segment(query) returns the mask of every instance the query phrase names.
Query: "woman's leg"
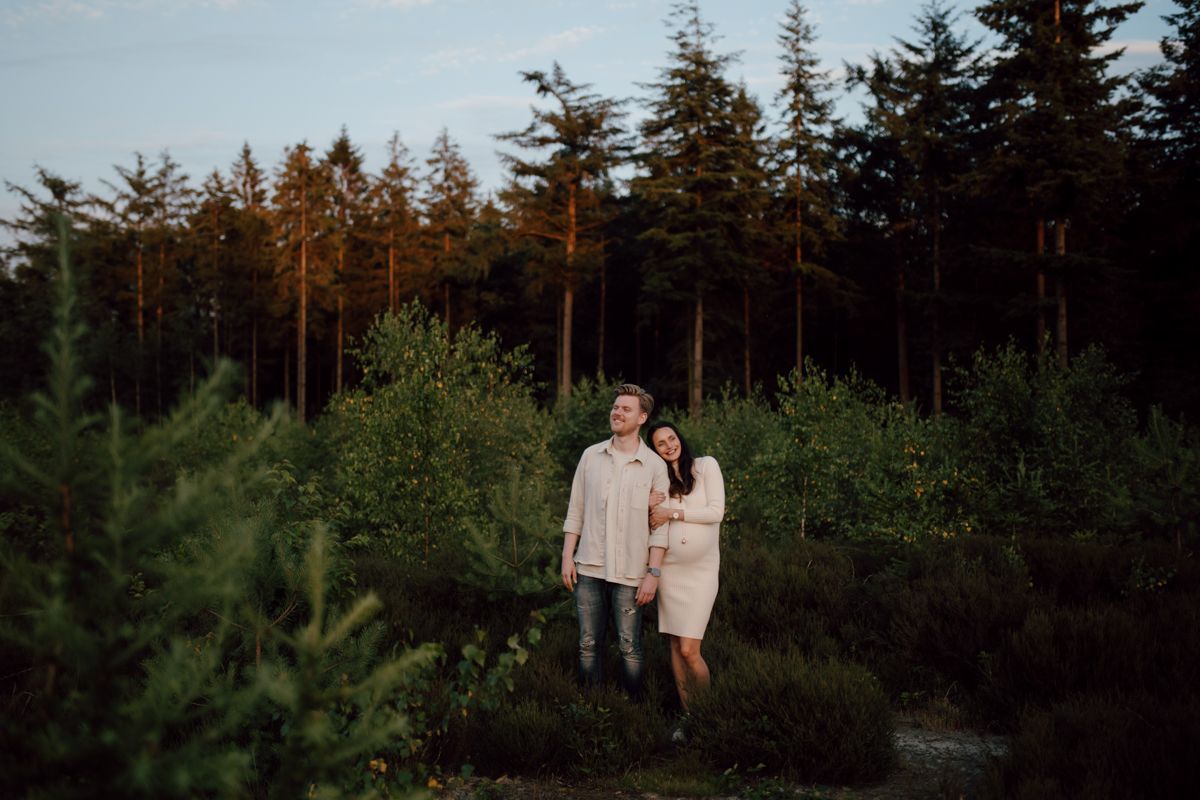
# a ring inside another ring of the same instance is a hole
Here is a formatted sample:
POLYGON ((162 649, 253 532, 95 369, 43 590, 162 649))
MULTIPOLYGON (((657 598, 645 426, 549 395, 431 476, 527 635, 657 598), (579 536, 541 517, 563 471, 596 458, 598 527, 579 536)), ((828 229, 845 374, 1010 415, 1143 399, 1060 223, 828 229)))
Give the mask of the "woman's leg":
MULTIPOLYGON (((710 672, 701 654, 701 639, 675 636, 672 639, 672 666, 674 672, 676 657, 681 662, 684 679, 680 689, 680 698, 685 710, 687 710, 687 702, 689 694, 707 689, 710 684, 710 672)), ((675 671, 676 681, 679 682, 679 671, 675 671)))
POLYGON ((670 653, 671 667, 678 695, 682 709, 686 713, 688 709, 687 683, 688 677, 683 657, 680 652, 680 637, 668 634, 670 653))

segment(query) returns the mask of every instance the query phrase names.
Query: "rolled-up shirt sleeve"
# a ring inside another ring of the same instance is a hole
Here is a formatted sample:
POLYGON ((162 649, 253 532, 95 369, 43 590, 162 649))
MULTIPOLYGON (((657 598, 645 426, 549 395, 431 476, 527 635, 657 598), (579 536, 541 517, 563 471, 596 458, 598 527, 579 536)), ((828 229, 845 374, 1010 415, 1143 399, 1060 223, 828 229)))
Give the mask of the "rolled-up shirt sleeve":
MULTIPOLYGON (((654 466, 652 481, 652 490, 667 496, 669 489, 669 478, 666 465, 660 458, 653 462, 654 466)), ((668 534, 668 525, 665 524, 656 529, 651 529, 648 541, 648 547, 660 547, 664 549, 668 548, 669 539, 668 534)))
POLYGON ((569 504, 566 517, 563 524, 564 533, 582 534, 583 528, 586 464, 588 454, 585 450, 579 461, 572 483, 569 504))

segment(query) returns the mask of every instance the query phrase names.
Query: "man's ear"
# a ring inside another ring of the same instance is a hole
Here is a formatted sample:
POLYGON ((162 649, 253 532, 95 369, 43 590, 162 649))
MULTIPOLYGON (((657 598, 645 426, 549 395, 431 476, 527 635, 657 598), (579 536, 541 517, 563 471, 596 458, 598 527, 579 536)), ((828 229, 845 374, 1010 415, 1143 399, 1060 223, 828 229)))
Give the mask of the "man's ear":
POLYGON ((648 419, 648 415, 645 411, 639 413, 639 421, 638 423, 639 427, 644 425, 648 419))

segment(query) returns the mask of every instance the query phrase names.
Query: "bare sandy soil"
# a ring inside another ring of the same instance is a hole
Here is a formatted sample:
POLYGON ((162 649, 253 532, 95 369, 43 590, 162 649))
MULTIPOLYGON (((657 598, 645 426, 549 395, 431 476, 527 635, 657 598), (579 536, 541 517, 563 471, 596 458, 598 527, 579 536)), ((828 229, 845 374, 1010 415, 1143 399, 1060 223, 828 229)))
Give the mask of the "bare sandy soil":
MULTIPOLYGON (((984 777, 991 758, 1002 756, 1007 750, 1007 737, 954 730, 932 730, 909 724, 900 724, 896 731, 898 765, 884 782, 856 787, 796 786, 793 797, 826 800, 945 800, 972 797, 984 777)), ((442 797, 464 800, 475 798, 526 800, 551 800, 555 798, 573 798, 577 800, 678 800, 673 796, 596 788, 583 785, 574 786, 559 782, 518 779, 503 779, 497 782, 471 782, 443 792, 442 797)))

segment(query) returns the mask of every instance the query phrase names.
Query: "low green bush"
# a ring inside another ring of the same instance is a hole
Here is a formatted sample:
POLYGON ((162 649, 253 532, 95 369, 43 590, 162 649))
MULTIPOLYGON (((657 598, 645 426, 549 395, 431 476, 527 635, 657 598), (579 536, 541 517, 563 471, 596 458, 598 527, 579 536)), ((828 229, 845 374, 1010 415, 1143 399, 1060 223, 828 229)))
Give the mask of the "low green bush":
POLYGON ((1016 549, 992 539, 967 539, 908 550, 904 560, 894 560, 886 569, 862 581, 867 604, 865 627, 854 646, 892 691, 956 691, 969 695, 986 683, 995 653, 1007 642, 1009 634, 1023 623, 1033 602, 1025 565, 1016 549))
POLYGON ((839 635, 852 618, 856 589, 853 562, 831 544, 807 541, 793 544, 753 544, 748 541, 737 547, 723 549, 718 600, 715 607, 712 625, 735 633, 754 646, 772 648, 793 646, 808 656, 826 657, 840 654, 839 635))
POLYGON ((688 729, 689 741, 717 766, 749 768, 759 764, 771 772, 783 773, 806 781, 844 783, 868 781, 884 777, 894 762, 892 709, 879 683, 865 668, 835 660, 808 660, 795 650, 759 650, 747 645, 725 654, 729 661, 713 676, 712 687, 692 700, 688 729))
POLYGON ((1125 530, 1133 520, 1132 485, 1133 464, 1132 445, 1136 432, 1136 416, 1132 404, 1120 394, 1128 379, 1118 374, 1099 348, 1090 348, 1076 355, 1068 368, 1059 367, 1049 352, 1039 357, 1026 354, 1011 344, 994 352, 977 351, 969 367, 951 370, 950 393, 959 418, 957 455, 975 476, 974 490, 965 495, 968 511, 990 533, 1021 534, 1032 529, 1044 534, 1067 535, 1125 530))
POLYGON ((1174 698, 1156 698, 1140 695, 1083 696, 1066 699, 1049 709, 1032 711, 1024 716, 1007 754, 989 784, 979 791, 982 798, 1018 798, 1030 800, 1053 800, 1075 798, 1125 800, 1191 797, 1200 781, 1200 763, 1195 756, 1200 750, 1200 701, 1194 693, 1174 698))

